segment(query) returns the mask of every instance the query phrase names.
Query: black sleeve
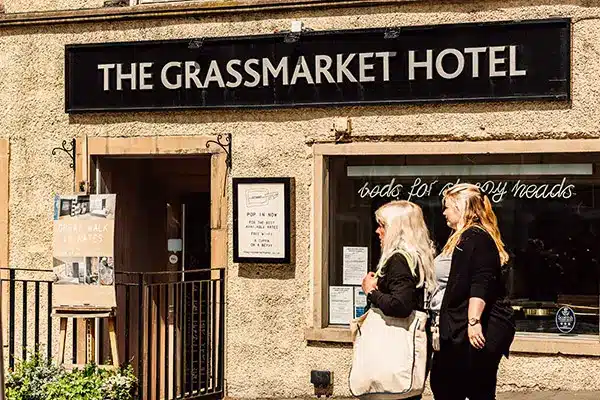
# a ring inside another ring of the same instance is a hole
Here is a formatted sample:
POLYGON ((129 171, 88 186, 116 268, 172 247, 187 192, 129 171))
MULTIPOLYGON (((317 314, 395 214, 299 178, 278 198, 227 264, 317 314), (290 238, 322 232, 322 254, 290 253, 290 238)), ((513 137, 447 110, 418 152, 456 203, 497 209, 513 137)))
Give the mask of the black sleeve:
POLYGON ((495 243, 489 234, 481 232, 470 240, 471 252, 471 256, 469 261, 470 277, 470 297, 476 297, 488 302, 492 295, 491 291, 494 287, 495 279, 497 271, 500 267, 499 256, 495 243))
POLYGON ((404 318, 408 317, 416 308, 416 279, 412 274, 409 268, 405 257, 399 254, 394 254, 387 262, 383 270, 387 280, 389 289, 389 294, 376 290, 371 293, 370 297, 373 306, 379 308, 385 315, 393 317, 404 318))

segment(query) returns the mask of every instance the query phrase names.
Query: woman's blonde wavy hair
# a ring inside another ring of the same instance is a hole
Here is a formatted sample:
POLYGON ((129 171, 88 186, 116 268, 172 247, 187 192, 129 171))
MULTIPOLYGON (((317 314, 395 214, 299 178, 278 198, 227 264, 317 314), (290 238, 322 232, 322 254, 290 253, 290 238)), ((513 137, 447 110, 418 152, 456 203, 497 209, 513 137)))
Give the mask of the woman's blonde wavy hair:
POLYGON ((449 238, 442 251, 444 255, 451 255, 458 243, 462 234, 471 227, 477 227, 487 232, 494 240, 500 256, 501 265, 505 265, 509 261, 509 256, 505 249, 499 230, 496 216, 493 210, 489 198, 482 192, 478 186, 467 183, 463 183, 452 186, 443 192, 443 202, 446 207, 450 204, 456 206, 461 216, 461 220, 458 225, 457 228, 449 238))
POLYGON ((375 213, 376 220, 385 230, 382 248, 382 253, 377 267, 382 269, 391 256, 402 251, 407 253, 413 260, 407 260, 413 276, 417 277, 416 268, 419 268, 419 281, 417 287, 421 288, 426 283, 428 290, 436 286, 436 281, 434 269, 434 257, 435 251, 433 243, 430 238, 428 229, 425 223, 422 210, 418 205, 408 201, 401 200, 390 202, 380 207, 375 213))

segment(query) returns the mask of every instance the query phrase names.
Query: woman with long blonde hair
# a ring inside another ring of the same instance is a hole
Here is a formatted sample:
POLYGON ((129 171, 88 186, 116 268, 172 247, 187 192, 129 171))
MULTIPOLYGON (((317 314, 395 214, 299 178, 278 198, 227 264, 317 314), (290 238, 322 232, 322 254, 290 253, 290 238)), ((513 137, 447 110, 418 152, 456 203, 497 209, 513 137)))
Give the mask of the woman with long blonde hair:
MULTIPOLYGON (((362 288, 367 295, 368 307, 374 307, 380 309, 383 314, 390 317, 407 318, 416 310, 425 311, 425 288, 430 289, 435 283, 435 279, 433 263, 434 255, 434 248, 420 207, 412 202, 401 200, 388 203, 379 208, 375 214, 378 225, 376 232, 379 236, 381 247, 381 256, 377 267, 378 273, 369 272, 363 279, 362 288)), ((385 343, 382 343, 382 356, 385 357, 385 343)), ((411 399, 421 399, 420 395, 411 399)))
POLYGON ((440 310, 439 324, 440 350, 434 354, 431 375, 431 386, 436 400, 495 400, 497 370, 502 356, 507 355, 514 336, 514 323, 512 311, 504 302, 505 290, 501 277, 501 266, 508 262, 509 257, 501 237, 496 216, 489 199, 476 185, 462 183, 447 189, 443 194, 444 215, 448 225, 453 231, 442 251, 442 255, 451 257, 450 271, 440 310))

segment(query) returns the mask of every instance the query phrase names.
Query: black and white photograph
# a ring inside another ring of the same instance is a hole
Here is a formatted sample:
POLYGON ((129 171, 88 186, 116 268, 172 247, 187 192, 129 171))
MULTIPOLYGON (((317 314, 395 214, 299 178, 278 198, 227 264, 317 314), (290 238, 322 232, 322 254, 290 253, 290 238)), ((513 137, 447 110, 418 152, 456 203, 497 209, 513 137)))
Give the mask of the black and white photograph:
POLYGON ((55 196, 55 209, 54 220, 61 220, 78 219, 85 220, 101 219, 108 220, 114 219, 116 199, 115 195, 68 195, 64 196, 55 196))
POLYGON ((55 258, 53 270, 55 275, 56 284, 80 284, 110 286, 114 284, 114 262, 112 257, 65 257, 63 258, 55 258))

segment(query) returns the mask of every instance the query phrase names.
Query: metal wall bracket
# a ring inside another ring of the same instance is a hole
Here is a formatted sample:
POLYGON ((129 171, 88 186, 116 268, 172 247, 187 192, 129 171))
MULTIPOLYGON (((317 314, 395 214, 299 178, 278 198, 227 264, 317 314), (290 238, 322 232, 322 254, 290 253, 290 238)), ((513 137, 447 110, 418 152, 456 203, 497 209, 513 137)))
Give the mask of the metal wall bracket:
POLYGON ((188 49, 201 49, 203 48, 205 39, 203 38, 192 38, 188 43, 188 49))
POLYGON ((226 163, 227 166, 230 170, 232 166, 232 144, 231 133, 227 133, 225 137, 226 142, 222 143, 221 140, 224 136, 220 133, 217 137, 217 141, 212 140, 206 141, 206 148, 209 148, 211 143, 213 143, 221 147, 227 154, 226 163))
POLYGON ((62 151, 68 154, 71 159, 72 163, 71 161, 70 168, 73 169, 74 174, 76 169, 75 164, 76 139, 74 137, 71 141, 70 146, 66 140, 62 140, 62 145, 61 147, 57 147, 52 149, 52 155, 55 156, 57 151, 62 151))
POLYGON ((299 32, 286 32, 284 38, 284 42, 289 44, 290 43, 295 43, 299 41, 301 36, 301 33, 299 32))
POLYGON ((384 33, 384 39, 396 39, 400 37, 401 33, 401 28, 397 27, 389 27, 391 28, 387 28, 384 33))

